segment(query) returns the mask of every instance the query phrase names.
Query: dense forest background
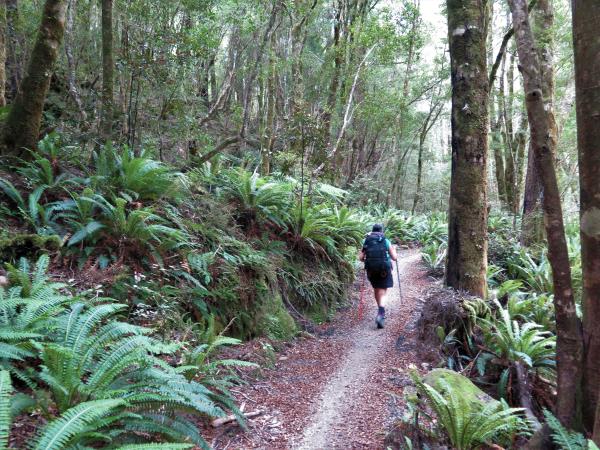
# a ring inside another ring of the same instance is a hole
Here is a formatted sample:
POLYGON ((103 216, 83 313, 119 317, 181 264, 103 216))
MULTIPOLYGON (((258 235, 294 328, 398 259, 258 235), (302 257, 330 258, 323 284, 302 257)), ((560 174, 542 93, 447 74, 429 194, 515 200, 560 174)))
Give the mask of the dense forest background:
POLYGON ((244 418, 229 390, 242 370, 254 370, 252 362, 219 358, 219 350, 259 336, 282 341, 329 319, 347 302, 357 272, 356 251, 370 225, 381 221, 395 243, 420 247, 424 266, 445 285, 428 304, 451 298, 455 307, 431 326, 444 365, 494 389, 499 401, 480 409, 460 403, 447 385, 427 385, 414 373, 414 384, 428 404, 414 404, 411 412, 428 411, 439 418, 437 439, 463 449, 485 444, 522 445, 529 435, 588 448, 600 441, 599 376, 600 338, 594 327, 599 313, 598 138, 596 131, 599 55, 592 27, 600 9, 579 0, 447 0, 275 0, 137 1, 105 0, 0 1, 0 112, 3 123, 0 145, 0 260, 4 263, 0 278, 0 446, 45 448, 128 447, 141 440, 168 448, 187 448, 183 441, 207 448, 197 420, 231 413, 243 424, 244 418), (21 423, 30 411, 42 411, 42 430, 17 437, 9 422, 21 423), (452 434, 462 416, 487 418, 474 432, 452 434))

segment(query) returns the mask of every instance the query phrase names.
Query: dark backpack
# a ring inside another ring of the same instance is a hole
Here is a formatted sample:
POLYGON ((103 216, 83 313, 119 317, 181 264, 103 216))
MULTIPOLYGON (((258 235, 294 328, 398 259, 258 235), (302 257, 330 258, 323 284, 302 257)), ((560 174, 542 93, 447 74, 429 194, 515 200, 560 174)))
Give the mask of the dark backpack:
POLYGON ((363 245, 363 250, 365 254, 365 270, 370 273, 375 273, 386 274, 392 268, 388 256, 388 251, 384 234, 374 232, 369 234, 368 234, 363 245))

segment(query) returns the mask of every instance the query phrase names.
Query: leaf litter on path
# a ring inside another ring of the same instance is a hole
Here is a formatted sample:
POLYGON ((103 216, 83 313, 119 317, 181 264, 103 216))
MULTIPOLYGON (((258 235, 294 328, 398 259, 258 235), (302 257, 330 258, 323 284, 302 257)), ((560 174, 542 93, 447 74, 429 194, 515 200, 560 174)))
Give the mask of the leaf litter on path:
MULTIPOLYGON (((403 297, 401 302, 395 278, 395 288, 388 290, 388 304, 386 308, 386 326, 382 331, 375 328, 376 305, 371 290, 365 289, 364 318, 357 320, 356 308, 345 309, 315 338, 300 338, 279 354, 273 368, 264 371, 264 379, 236 389, 239 401, 251 402, 253 409, 265 410, 264 414, 248 422, 249 429, 246 433, 236 426, 231 426, 212 438, 214 449, 289 449, 310 450, 333 449, 383 449, 386 432, 402 407, 402 390, 409 382, 408 367, 412 364, 422 368, 423 359, 430 360, 430 353, 418 342, 415 324, 420 312, 421 300, 432 283, 425 270, 420 265, 420 253, 416 250, 410 250, 401 254, 400 267, 403 297)), ((356 282, 353 294, 355 303, 360 293, 360 282, 356 282)))

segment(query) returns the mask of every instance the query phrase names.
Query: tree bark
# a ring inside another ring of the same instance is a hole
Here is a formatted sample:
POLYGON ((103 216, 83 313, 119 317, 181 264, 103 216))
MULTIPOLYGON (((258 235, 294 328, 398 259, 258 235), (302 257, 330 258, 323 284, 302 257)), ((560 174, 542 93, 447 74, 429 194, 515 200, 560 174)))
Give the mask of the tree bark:
POLYGON ((501 129, 501 120, 502 116, 499 110, 496 116, 495 100, 492 96, 490 99, 490 114, 492 123, 491 130, 491 144, 494 157, 495 167, 495 176, 497 185, 498 195, 501 207, 506 206, 506 184, 504 176, 505 175, 504 160, 502 152, 501 129))
POLYGON ((597 177, 600 172, 600 129, 598 122, 600 115, 600 41, 598 37, 598 25, 600 21, 600 3, 581 0, 573 0, 573 34, 575 58, 576 103, 579 157, 581 249, 582 255, 583 287, 583 327, 585 350, 583 381, 583 415, 585 428, 591 432, 593 426, 593 439, 596 444, 600 444, 600 418, 598 401, 600 393, 600 210, 600 184, 597 177), (596 421, 594 426, 594 417, 597 413, 596 421))
POLYGON ((548 257, 552 268, 557 336, 557 359, 558 393, 556 411, 557 418, 566 426, 573 426, 577 413, 577 394, 581 378, 582 344, 581 325, 577 317, 572 287, 569 258, 565 235, 561 203, 554 163, 550 133, 550 121, 544 104, 541 69, 528 16, 527 4, 525 0, 509 0, 514 25, 521 72, 523 76, 527 111, 530 127, 532 145, 544 193, 543 200, 544 220, 548 242, 548 257))
POLYGON ((19 19, 18 0, 5 0, 6 4, 6 16, 7 20, 6 37, 6 47, 7 53, 6 58, 6 66, 10 99, 14 102, 18 92, 18 89, 22 79, 22 69, 19 52, 20 44, 20 38, 17 32, 17 27, 19 19))
POLYGON ((100 134, 104 141, 110 140, 112 134, 113 114, 114 67, 113 44, 113 0, 102 0, 102 97, 102 115, 100 129, 100 134))
POLYGON ((6 43, 7 27, 6 4, 6 0, 1 0, 0 3, 0 107, 4 107, 6 104, 6 97, 5 93, 6 79, 6 74, 5 70, 6 62, 6 43))
MULTIPOLYGON (((537 7, 532 13, 534 24, 534 34, 537 45, 542 79, 542 90, 544 97, 544 101, 550 123, 550 130, 551 148, 555 151, 558 138, 557 126, 554 116, 554 80, 553 57, 554 50, 553 37, 554 16, 552 0, 538 0, 537 7)), ((529 152, 526 179, 525 194, 523 205, 521 240, 522 245, 529 245, 542 242, 543 238, 543 214, 541 210, 542 196, 542 188, 533 155, 533 151, 530 146, 529 152)))
POLYGON ((485 0, 447 0, 448 23, 451 65, 452 99, 452 164, 449 221, 448 255, 446 270, 446 284, 451 287, 469 292, 473 295, 485 298, 487 291, 486 279, 487 261, 487 180, 488 120, 488 83, 486 61, 485 0))
POLYGON ((70 0, 68 2, 64 44, 65 50, 65 54, 67 61, 67 82, 69 93, 78 110, 80 122, 83 129, 87 128, 87 117, 79 91, 76 80, 76 68, 73 53, 74 22, 77 2, 77 0, 70 0))
POLYGON ((64 32, 67 5, 66 0, 46 0, 43 14, 34 47, 31 55, 27 72, 11 109, 8 115, 3 132, 3 145, 0 153, 15 156, 20 156, 24 153, 24 149, 35 149, 37 145, 44 104, 49 87, 54 64, 57 58, 64 32))

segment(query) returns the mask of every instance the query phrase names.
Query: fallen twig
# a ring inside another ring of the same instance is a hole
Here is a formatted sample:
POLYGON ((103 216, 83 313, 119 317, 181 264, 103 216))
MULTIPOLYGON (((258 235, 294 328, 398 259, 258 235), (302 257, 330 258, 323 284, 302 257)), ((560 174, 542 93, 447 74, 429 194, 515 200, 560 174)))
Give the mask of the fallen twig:
MULTIPOLYGON (((232 422, 233 422, 238 418, 234 415, 230 415, 228 416, 216 419, 211 422, 211 426, 215 428, 226 424, 232 422)), ((242 415, 246 418, 252 418, 260 415, 264 413, 264 411, 258 410, 250 412, 249 412, 242 415)))

